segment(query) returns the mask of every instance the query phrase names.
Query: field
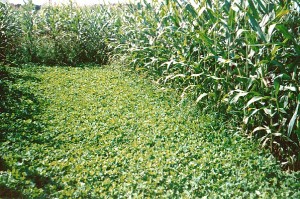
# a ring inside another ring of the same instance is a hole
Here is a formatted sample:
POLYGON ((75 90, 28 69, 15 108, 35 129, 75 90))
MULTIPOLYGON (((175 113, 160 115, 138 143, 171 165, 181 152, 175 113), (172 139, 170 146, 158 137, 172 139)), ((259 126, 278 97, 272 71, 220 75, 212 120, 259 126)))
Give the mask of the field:
POLYGON ((166 0, 123 5, 101 5, 90 7, 79 7, 72 3, 60 6, 44 7, 36 11, 31 3, 16 8, 0 3, 0 134, 0 198, 31 198, 166 197, 178 197, 189 198, 202 197, 299 198, 300 183, 300 124, 299 117, 300 95, 300 6, 297 1, 244 0, 226 1, 170 1, 166 0))
POLYGON ((265 151, 257 149, 257 143, 253 143, 234 132, 230 131, 212 115, 200 115, 194 104, 180 103, 174 91, 155 86, 149 81, 119 67, 110 66, 102 68, 96 67, 74 68, 26 66, 21 68, 9 69, 10 78, 7 77, 5 83, 10 86, 11 96, 5 115, 1 114, 1 123, 6 132, 2 135, 1 154, 0 197, 47 198, 70 198, 143 197, 213 197, 269 197, 298 198, 300 194, 299 173, 290 174, 282 172, 274 157, 265 151))

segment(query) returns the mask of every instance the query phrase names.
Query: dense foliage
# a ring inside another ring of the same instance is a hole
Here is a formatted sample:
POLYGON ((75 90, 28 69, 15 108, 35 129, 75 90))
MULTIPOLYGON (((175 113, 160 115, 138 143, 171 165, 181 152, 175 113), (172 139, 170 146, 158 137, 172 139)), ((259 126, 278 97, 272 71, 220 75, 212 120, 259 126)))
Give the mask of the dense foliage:
POLYGON ((300 124, 299 119, 300 89, 300 6, 297 0, 257 0, 193 1, 165 0, 118 6, 98 6, 86 8, 77 7, 73 4, 53 7, 46 7, 39 11, 34 11, 31 3, 18 9, 14 9, 1 3, 0 23, 1 45, 0 59, 7 62, 31 62, 51 64, 66 64, 75 65, 80 63, 93 62, 102 64, 107 63, 112 56, 119 55, 125 55, 129 65, 139 70, 144 69, 157 78, 158 82, 171 85, 182 92, 182 97, 192 96, 203 110, 209 109, 215 111, 220 115, 230 119, 232 124, 238 127, 250 137, 254 136, 260 139, 262 146, 269 148, 279 159, 285 169, 300 169, 300 124))
POLYGON ((243 0, 227 1, 167 1, 158 1, 153 4, 144 3, 129 7, 130 12, 120 16, 123 22, 119 35, 126 39, 125 43, 119 46, 129 57, 131 66, 147 69, 151 74, 155 74, 162 84, 168 83, 181 90, 184 98, 187 94, 192 95, 202 108, 206 108, 217 111, 221 115, 231 118, 233 123, 237 122, 248 135, 258 137, 264 147, 268 147, 282 162, 285 168, 300 169, 300 156, 299 152, 300 142, 299 113, 300 91, 300 6, 298 1, 243 0))
POLYGON ((290 174, 281 170, 274 158, 267 151, 257 150, 258 145, 240 135, 226 130, 226 126, 212 115, 199 115, 195 105, 186 102, 181 105, 176 92, 154 86, 151 82, 119 67, 88 67, 84 68, 56 67, 40 67, 27 65, 21 68, 1 68, 1 87, 6 97, 1 99, 0 130, 1 134, 0 155, 0 198, 154 198, 194 198, 198 197, 217 198, 300 198, 300 172, 290 174))
POLYGON ((35 10, 35 6, 30 3, 18 8, 13 8, 7 5, 0 3, 1 15, 0 21, 1 25, 1 55, 1 59, 9 62, 28 63, 26 62, 42 63, 50 65, 58 64, 65 65, 73 65, 85 63, 91 63, 106 64, 111 54, 112 49, 109 45, 109 39, 114 33, 111 21, 112 12, 109 12, 110 7, 98 6, 91 9, 77 7, 71 4, 61 7, 46 7, 40 10, 35 10))

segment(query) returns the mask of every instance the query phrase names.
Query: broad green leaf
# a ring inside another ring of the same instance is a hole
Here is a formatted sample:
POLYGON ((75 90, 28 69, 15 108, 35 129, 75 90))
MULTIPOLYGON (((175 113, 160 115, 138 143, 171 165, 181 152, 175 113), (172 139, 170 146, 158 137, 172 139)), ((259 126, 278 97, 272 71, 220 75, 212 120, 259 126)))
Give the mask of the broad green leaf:
POLYGON ((266 43, 267 41, 265 36, 261 28, 256 20, 252 15, 248 14, 248 15, 250 22, 252 28, 261 39, 266 43))
POLYGON ((264 14, 267 14, 268 11, 265 5, 265 1, 257 0, 256 1, 261 9, 264 11, 264 14))
POLYGON ((282 24, 277 24, 276 27, 285 37, 287 39, 293 39, 293 35, 289 33, 288 29, 282 24))
POLYGON ((281 17, 291 12, 289 11, 291 10, 286 10, 284 9, 282 10, 276 15, 276 19, 274 20, 278 19, 277 20, 281 18, 283 18, 281 17))
POLYGON ((198 34, 201 39, 206 45, 211 46, 214 44, 213 40, 210 39, 206 34, 202 32, 198 32, 198 34))
POLYGON ((257 9, 254 4, 252 0, 248 0, 249 6, 251 11, 252 11, 254 18, 258 19, 259 18, 259 14, 257 9))
POLYGON ((280 88, 280 83, 278 79, 275 79, 274 82, 275 95, 277 96, 279 92, 280 88))
POLYGON ((196 18, 198 16, 197 13, 192 5, 188 3, 185 8, 186 8, 186 10, 194 17, 192 18, 196 18))
MULTIPOLYGON (((272 50, 271 52, 272 58, 273 60, 277 54, 277 53, 280 48, 280 46, 277 46, 275 45, 272 50)), ((270 37, 270 39, 271 39, 271 38, 270 37)))
POLYGON ((236 12, 232 9, 230 9, 229 13, 228 24, 232 29, 233 27, 236 23, 235 19, 236 15, 236 12))

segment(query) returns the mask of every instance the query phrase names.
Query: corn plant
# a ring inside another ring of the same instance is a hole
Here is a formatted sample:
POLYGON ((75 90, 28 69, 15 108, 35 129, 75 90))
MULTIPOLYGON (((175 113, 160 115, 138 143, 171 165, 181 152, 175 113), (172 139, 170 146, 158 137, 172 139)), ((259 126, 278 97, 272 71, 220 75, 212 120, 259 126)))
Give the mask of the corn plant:
MULTIPOLYGON (((75 65, 81 63, 87 63, 92 62, 102 64, 107 63, 111 56, 112 46, 110 43, 115 36, 114 33, 116 18, 111 7, 102 5, 90 7, 79 7, 72 3, 58 6, 47 6, 38 11, 34 10, 34 5, 30 2, 24 5, 19 9, 10 8, 10 6, 6 5, 6 12, 11 16, 10 20, 15 20, 20 30, 19 41, 14 44, 19 47, 18 53, 22 56, 16 56, 13 59, 23 62, 31 62, 51 64, 75 65)), ((16 54, 14 51, 10 54, 16 54)))
MULTIPOLYGON (((154 76, 158 82, 172 86, 182 93, 182 97, 189 96, 193 97, 202 110, 211 109, 222 118, 231 118, 247 135, 257 137, 265 148, 269 148, 279 159, 285 168, 296 169, 300 167, 300 133, 299 126, 300 86, 299 80, 300 72, 300 20, 300 6, 298 1, 294 0, 283 1, 279 0, 227 0, 223 1, 215 0, 193 0, 189 1, 179 0, 149 1, 145 0, 136 4, 118 5, 102 5, 90 7, 79 7, 72 3, 61 6, 46 7, 37 12, 32 10, 32 3, 27 4, 20 10, 11 9, 7 6, 1 7, 1 23, 6 25, 1 27, 16 27, 20 32, 15 41, 1 42, 1 51, 5 49, 5 57, 10 57, 16 61, 18 57, 22 61, 50 64, 73 65, 92 62, 102 64, 107 63, 111 57, 125 56, 130 66, 138 70, 143 70, 154 76)), ((7 28, 1 32, 1 38, 12 38, 13 29, 7 28)))
POLYGON ((216 111, 221 115, 230 116, 234 118, 244 118, 241 124, 248 135, 257 137, 261 140, 262 146, 267 147, 279 157, 285 167, 299 167, 299 148, 300 144, 299 121, 299 73, 299 40, 299 3, 295 1, 276 1, 262 0, 256 1, 248 0, 220 1, 166 1, 161 2, 155 1, 151 4, 145 1, 134 6, 129 6, 128 11, 122 18, 124 32, 128 32, 126 45, 122 45, 124 51, 128 53, 131 65, 137 68, 144 68, 156 75, 161 83, 170 83, 175 87, 180 89, 184 94, 190 91, 202 108, 209 102, 209 107, 213 102, 216 111))
POLYGON ((15 12, 6 4, 0 2, 0 62, 5 62, 11 59, 10 57, 15 58, 16 53, 18 48, 17 44, 20 37, 19 36, 21 31, 19 27, 18 21, 14 18, 15 14, 15 12))

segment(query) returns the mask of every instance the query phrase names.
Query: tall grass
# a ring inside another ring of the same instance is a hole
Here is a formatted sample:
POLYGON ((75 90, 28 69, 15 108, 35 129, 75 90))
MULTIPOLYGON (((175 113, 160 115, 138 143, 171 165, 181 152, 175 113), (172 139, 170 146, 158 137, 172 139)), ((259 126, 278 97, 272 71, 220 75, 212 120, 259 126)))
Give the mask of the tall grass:
POLYGON ((15 55, 17 50, 17 36, 20 32, 21 30, 19 29, 17 21, 14 14, 15 14, 13 9, 4 4, 0 3, 0 62, 11 59, 10 56, 15 55))
MULTIPOLYGON (((108 62, 112 49, 109 45, 111 37, 113 37, 115 25, 114 21, 115 17, 110 8, 102 5, 91 7, 79 7, 72 3, 59 6, 44 7, 39 11, 35 11, 33 3, 28 3, 18 9, 12 9, 10 6, 2 4, 4 18, 8 20, 13 20, 17 23, 15 25, 21 32, 15 32, 13 36, 14 40, 7 43, 13 43, 17 48, 17 52, 9 51, 6 56, 7 60, 23 62, 31 62, 48 64, 52 64, 74 65, 82 63, 92 63, 104 64, 108 62), (18 55, 11 58, 10 55, 18 55)), ((0 23, 12 24, 4 20, 0 23)), ((9 32, 13 32, 12 27, 8 27, 9 32)))
POLYGON ((149 2, 145 0, 139 3, 119 6, 99 6, 84 8, 72 4, 56 7, 47 7, 38 12, 32 11, 33 5, 29 4, 19 10, 15 10, 1 4, 1 23, 6 29, 1 32, 1 60, 18 60, 49 64, 72 64, 94 62, 104 65, 113 55, 125 55, 131 67, 139 70, 143 69, 157 78, 158 82, 171 85, 182 92, 182 97, 193 96, 201 109, 209 109, 233 122, 250 137, 256 137, 260 140, 263 147, 268 147, 279 159, 285 168, 294 169, 300 169, 300 130, 299 126, 300 82, 300 6, 297 0, 256 0, 227 0, 223 1, 213 0, 205 1, 197 0, 191 1, 175 0, 153 1, 149 2), (8 39, 3 42, 4 37, 8 39))
POLYGON ((248 135, 257 137, 261 140, 262 146, 267 147, 280 159, 284 167, 294 169, 299 168, 299 158, 300 134, 299 123, 300 83, 299 79, 300 71, 300 24, 299 3, 295 1, 244 0, 226 1, 167 1, 150 3, 145 2, 129 7, 130 13, 123 16, 123 21, 127 22, 123 27, 128 42, 122 48, 127 52, 131 60, 130 65, 136 68, 144 68, 158 76, 161 83, 169 83, 182 90, 183 96, 187 93, 192 94, 202 108, 211 108, 226 117, 234 118, 248 135))

